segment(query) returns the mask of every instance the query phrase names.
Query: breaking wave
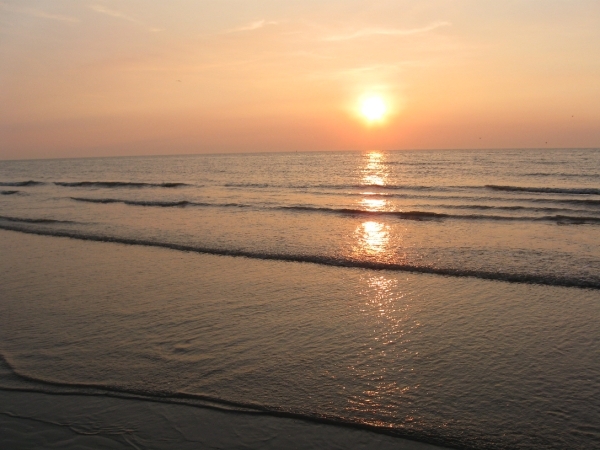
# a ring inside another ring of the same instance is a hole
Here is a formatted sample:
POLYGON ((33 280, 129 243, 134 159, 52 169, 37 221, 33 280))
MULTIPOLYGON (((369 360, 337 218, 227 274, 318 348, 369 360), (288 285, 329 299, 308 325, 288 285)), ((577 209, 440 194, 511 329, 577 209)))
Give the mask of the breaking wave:
POLYGON ((7 220, 15 223, 0 223, 0 229, 15 231, 36 235, 71 238, 80 240, 164 248, 178 251, 266 260, 317 264, 328 266, 366 269, 441 275, 455 277, 466 277, 507 282, 596 289, 600 289, 600 279, 589 279, 547 274, 542 274, 492 271, 447 267, 423 266, 397 263, 359 260, 337 256, 267 252, 184 244, 147 239, 143 239, 97 234, 89 234, 72 230, 56 230, 45 228, 30 228, 16 222, 37 223, 52 223, 45 219, 40 219, 45 222, 35 222, 31 219, 19 219, 11 218, 7 220))

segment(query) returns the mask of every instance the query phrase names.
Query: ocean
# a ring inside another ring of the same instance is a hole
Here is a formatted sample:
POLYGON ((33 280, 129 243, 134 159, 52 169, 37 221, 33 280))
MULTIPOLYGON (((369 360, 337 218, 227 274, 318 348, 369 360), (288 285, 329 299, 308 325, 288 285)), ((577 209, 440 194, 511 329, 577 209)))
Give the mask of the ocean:
POLYGON ((0 161, 0 430, 0 447, 18 448, 315 448, 600 449, 600 150, 540 150, 400 151, 246 154, 0 161))

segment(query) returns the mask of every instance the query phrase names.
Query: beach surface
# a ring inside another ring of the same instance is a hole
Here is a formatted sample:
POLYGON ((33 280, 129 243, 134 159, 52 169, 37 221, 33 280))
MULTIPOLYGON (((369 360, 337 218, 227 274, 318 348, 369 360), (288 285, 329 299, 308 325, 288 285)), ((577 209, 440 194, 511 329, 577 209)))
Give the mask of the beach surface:
POLYGON ((230 411, 224 411, 173 404, 115 398, 0 391, 0 447, 8 449, 33 449, 38 448, 77 449, 216 449, 329 449, 436 450, 442 447, 407 440, 355 428, 323 424, 309 421, 230 411))

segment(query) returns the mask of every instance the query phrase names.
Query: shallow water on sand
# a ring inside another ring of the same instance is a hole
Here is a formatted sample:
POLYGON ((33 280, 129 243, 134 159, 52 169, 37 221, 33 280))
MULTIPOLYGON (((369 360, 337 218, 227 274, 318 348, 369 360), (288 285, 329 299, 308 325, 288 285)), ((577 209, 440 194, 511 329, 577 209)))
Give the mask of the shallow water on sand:
POLYGON ((0 162, 0 182, 13 193, 0 196, 0 352, 0 385, 5 389, 142 398, 368 426, 396 435, 455 448, 600 448, 600 230, 599 151, 556 151, 548 152, 423 152, 220 156, 0 162))

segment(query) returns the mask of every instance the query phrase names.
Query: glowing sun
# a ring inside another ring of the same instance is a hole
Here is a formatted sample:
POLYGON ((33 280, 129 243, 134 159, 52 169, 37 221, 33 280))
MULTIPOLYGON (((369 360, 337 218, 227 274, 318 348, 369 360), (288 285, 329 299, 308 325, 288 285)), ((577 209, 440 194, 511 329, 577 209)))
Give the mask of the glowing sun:
POLYGON ((387 111, 387 107, 383 99, 379 96, 370 96, 362 100, 360 107, 360 112, 363 117, 369 122, 377 122, 381 121, 385 118, 387 111))

